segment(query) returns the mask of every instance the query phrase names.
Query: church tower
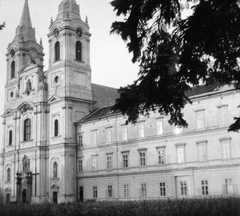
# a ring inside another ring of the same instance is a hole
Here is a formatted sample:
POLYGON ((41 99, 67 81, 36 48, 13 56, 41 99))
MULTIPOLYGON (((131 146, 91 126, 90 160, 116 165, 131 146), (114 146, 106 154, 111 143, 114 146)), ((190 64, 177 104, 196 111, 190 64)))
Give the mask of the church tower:
POLYGON ((43 49, 41 41, 37 43, 35 36, 35 30, 32 26, 29 9, 28 0, 25 0, 22 16, 13 41, 7 48, 7 76, 5 88, 5 111, 2 116, 4 131, 3 144, 0 150, 0 176, 4 176, 0 180, 0 202, 2 197, 5 203, 10 201, 25 202, 62 202, 75 201, 77 192, 76 183, 76 155, 77 137, 75 123, 88 114, 93 105, 91 83, 90 50, 90 36, 88 22, 81 20, 79 7, 75 0, 62 0, 59 6, 56 20, 51 22, 48 35, 49 41, 49 67, 47 71, 43 71, 43 49))

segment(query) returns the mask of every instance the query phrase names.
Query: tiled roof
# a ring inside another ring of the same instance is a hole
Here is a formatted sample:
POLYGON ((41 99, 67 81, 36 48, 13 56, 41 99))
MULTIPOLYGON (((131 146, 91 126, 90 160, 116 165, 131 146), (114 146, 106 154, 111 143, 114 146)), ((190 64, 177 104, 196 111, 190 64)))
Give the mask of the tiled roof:
MULTIPOLYGON (((185 94, 189 97, 192 97, 203 94, 214 92, 218 93, 219 92, 228 90, 233 89, 233 86, 221 85, 218 83, 214 83, 216 84, 197 86, 199 87, 194 87, 189 91, 185 94)), ((116 112, 111 111, 112 105, 114 104, 115 100, 111 100, 109 103, 109 105, 104 107, 101 107, 90 114, 83 119, 83 123, 84 122, 90 121, 96 119, 100 119, 107 116, 119 113, 119 111, 114 111, 116 112)), ((103 86, 101 86, 93 84, 95 87, 94 93, 98 93, 98 96, 104 96, 104 92, 110 92, 110 90, 114 92, 114 89, 116 92, 116 89, 111 88, 103 86), (102 92, 96 92, 99 91, 100 90, 102 92), (98 87, 100 87, 99 90, 98 90, 98 87), (106 90, 103 89, 106 88, 106 90)), ((105 101, 101 103, 100 104, 107 104, 107 102, 105 102, 108 96, 104 97, 104 99, 98 98, 95 99, 95 100, 105 101)), ((115 95, 117 99, 117 97, 119 95, 115 95)), ((93 95, 96 97, 97 97, 97 95, 93 95)))
POLYGON ((115 100, 119 97, 119 95, 117 91, 117 89, 110 87, 100 85, 96 84, 92 84, 93 101, 96 101, 95 108, 100 108, 108 106, 111 106, 115 104, 115 100))

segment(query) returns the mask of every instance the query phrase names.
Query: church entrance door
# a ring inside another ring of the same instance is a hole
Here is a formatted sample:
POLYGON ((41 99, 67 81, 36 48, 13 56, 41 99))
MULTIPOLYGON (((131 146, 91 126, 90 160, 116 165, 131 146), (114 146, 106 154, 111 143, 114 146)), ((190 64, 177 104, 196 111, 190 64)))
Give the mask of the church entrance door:
POLYGON ((25 203, 27 202, 27 198, 26 200, 27 196, 27 192, 25 188, 22 192, 22 202, 25 203))
POLYGON ((57 192, 53 192, 53 203, 58 203, 58 193, 57 192))

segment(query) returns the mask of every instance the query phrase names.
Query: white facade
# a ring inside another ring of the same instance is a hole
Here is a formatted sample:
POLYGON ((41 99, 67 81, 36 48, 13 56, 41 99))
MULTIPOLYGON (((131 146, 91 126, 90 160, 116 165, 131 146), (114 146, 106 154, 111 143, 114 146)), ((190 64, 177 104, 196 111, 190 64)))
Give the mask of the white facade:
POLYGON ((240 93, 229 86, 225 86, 206 93, 192 96, 193 105, 187 105, 184 110, 184 116, 189 124, 188 128, 180 129, 169 125, 167 117, 161 116, 157 113, 151 113, 149 117, 143 117, 134 125, 125 125, 126 118, 118 113, 110 113, 108 107, 98 110, 83 121, 79 123, 78 132, 82 136, 78 151, 78 187, 82 187, 84 199, 95 199, 99 200, 110 199, 158 199, 192 197, 231 196, 239 196, 240 178, 240 157, 239 134, 234 132, 227 132, 229 124, 233 123, 233 118, 239 115, 240 93), (111 132, 111 143, 107 142, 110 128, 111 132), (112 191, 107 188, 112 187, 112 191))
POLYGON ((190 126, 186 129, 176 128, 168 124, 168 117, 153 113, 148 117, 141 117, 135 125, 125 125, 126 118, 119 113, 111 111, 111 99, 117 98, 116 90, 91 83, 90 48, 90 36, 88 23, 80 20, 79 7, 74 0, 63 0, 60 4, 56 20, 52 22, 49 31, 49 67, 47 71, 43 71, 43 46, 35 41, 35 31, 32 27, 27 0, 24 5, 23 14, 14 39, 7 49, 7 77, 5 90, 5 111, 2 116, 3 122, 4 137, 0 145, 0 201, 6 203, 11 201, 24 202, 65 202, 77 200, 83 201, 89 199, 106 200, 147 199, 218 196, 239 196, 240 178, 240 156, 239 133, 227 132, 228 127, 233 121, 233 117, 239 116, 240 93, 229 86, 216 86, 194 88, 191 94, 193 104, 185 107, 184 116, 190 126))

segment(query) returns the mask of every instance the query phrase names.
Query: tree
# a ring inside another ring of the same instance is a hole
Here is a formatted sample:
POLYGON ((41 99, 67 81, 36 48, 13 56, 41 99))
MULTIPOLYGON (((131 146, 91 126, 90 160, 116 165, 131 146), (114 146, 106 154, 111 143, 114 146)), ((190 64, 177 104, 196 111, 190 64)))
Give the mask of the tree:
MULTIPOLYGON (((128 49, 133 55, 132 62, 140 62, 139 78, 132 84, 119 89, 120 97, 112 109, 119 110, 128 116, 128 122, 135 123, 140 114, 148 115, 149 111, 156 110, 162 114, 170 116, 169 123, 187 128, 187 122, 184 120, 182 110, 187 103, 192 103, 187 93, 194 87, 203 83, 206 85, 218 82, 220 84, 234 84, 236 88, 240 87, 240 0, 187 0, 183 2, 185 0, 114 0, 111 3, 118 16, 123 15, 125 21, 117 21, 112 24, 111 33, 118 33, 127 44, 128 49), (191 10, 191 14, 184 17, 184 13, 188 10, 191 10)), ((237 126, 238 119, 236 119, 236 125, 229 129, 234 130, 237 126)))

